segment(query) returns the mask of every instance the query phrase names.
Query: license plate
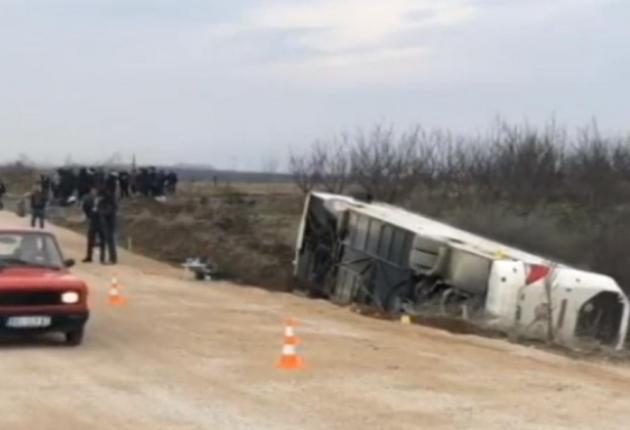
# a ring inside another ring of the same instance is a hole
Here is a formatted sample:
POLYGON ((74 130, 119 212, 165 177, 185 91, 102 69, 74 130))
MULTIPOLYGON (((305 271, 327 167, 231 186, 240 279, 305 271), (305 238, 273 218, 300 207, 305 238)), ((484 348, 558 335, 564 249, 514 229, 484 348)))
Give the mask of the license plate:
POLYGON ((51 322, 51 318, 48 316, 23 316, 19 317, 10 317, 6 322, 6 326, 12 328, 44 328, 50 326, 51 322))

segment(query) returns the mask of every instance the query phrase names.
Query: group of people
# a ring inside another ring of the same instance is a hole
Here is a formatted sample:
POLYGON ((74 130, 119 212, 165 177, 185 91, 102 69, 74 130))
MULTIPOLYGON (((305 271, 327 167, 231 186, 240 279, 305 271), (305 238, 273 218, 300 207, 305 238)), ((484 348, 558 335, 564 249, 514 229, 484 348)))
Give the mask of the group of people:
POLYGON ((83 262, 92 262, 94 248, 99 247, 100 262, 104 264, 116 264, 118 259, 116 245, 118 201, 138 195, 149 197, 158 197, 176 193, 178 177, 175 172, 167 172, 150 167, 130 171, 121 171, 87 168, 74 169, 60 168, 52 176, 42 175, 30 195, 31 223, 32 227, 45 228, 46 208, 51 199, 63 207, 77 202, 81 207, 88 223, 87 238, 87 251, 83 262))
POLYGON ((42 176, 41 183, 45 193, 51 192, 53 198, 63 205, 72 203, 74 196, 80 201, 89 194, 92 188, 106 189, 118 199, 129 198, 136 195, 140 195, 148 197, 157 197, 175 193, 179 179, 177 174, 173 171, 168 172, 154 167, 145 167, 129 170, 109 170, 83 167, 78 169, 60 168, 51 177, 46 175, 42 176))
MULTIPOLYGON (((116 189, 106 182, 98 185, 94 183, 85 195, 80 195, 80 204, 88 224, 87 239, 87 248, 86 255, 82 262, 93 262, 93 249, 98 246, 100 251, 100 263, 105 264, 117 264, 116 235, 116 222, 118 207, 116 189)), ((40 180, 29 196, 31 215, 31 227, 45 229, 46 210, 52 190, 46 176, 42 176, 40 180)))

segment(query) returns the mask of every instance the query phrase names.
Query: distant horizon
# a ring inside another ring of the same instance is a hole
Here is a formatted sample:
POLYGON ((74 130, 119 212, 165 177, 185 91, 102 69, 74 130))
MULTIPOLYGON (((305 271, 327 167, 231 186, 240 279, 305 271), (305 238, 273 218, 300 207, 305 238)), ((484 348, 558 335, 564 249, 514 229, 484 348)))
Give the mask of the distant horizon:
MULTIPOLYGON (((196 170, 208 170, 220 172, 258 173, 265 173, 285 175, 290 174, 288 160, 291 155, 303 155, 308 153, 312 145, 318 142, 330 143, 344 134, 349 134, 341 132, 326 139, 316 139, 310 142, 298 151, 289 150, 277 157, 270 153, 258 166, 239 165, 237 157, 231 166, 219 165, 197 161, 175 161, 160 163, 145 162, 142 154, 122 154, 118 152, 109 155, 98 161, 85 161, 75 160, 69 153, 62 162, 39 162, 26 154, 20 154, 14 159, 3 159, 0 155, 0 165, 13 164, 17 162, 47 169, 69 166, 132 166, 134 158, 138 167, 154 166, 196 170), (270 165, 274 166, 269 170, 270 165)), ((468 133, 464 132, 457 133, 445 128, 422 129, 429 132, 442 132, 449 133, 458 138, 463 137, 489 136, 495 131, 496 127, 506 126, 532 130, 543 134, 548 127, 554 127, 556 131, 566 132, 567 137, 576 138, 578 133, 584 130, 588 130, 596 132, 606 139, 625 139, 630 145, 630 125, 627 131, 613 130, 603 130, 597 118, 592 118, 587 123, 570 127, 559 122, 552 117, 539 124, 533 124, 526 120, 518 122, 510 122, 499 116, 495 116, 493 121, 488 122, 489 126, 468 133)), ((388 123, 374 123, 372 127, 380 125, 391 128, 398 136, 421 126, 417 125, 402 129, 388 123)), ((371 128, 358 128, 354 131, 370 132, 371 128)))
MULTIPOLYGON (((219 174, 240 174, 265 175, 281 177, 291 176, 291 173, 285 170, 278 169, 277 171, 251 170, 234 170, 227 168, 219 168, 209 165, 186 163, 164 164, 144 164, 138 163, 136 167, 141 168, 153 167, 166 170, 171 169, 175 170, 188 171, 192 174, 195 173, 210 173, 215 172, 219 174)), ((65 164, 54 164, 36 163, 32 161, 20 160, 14 160, 12 161, 0 162, 0 170, 4 167, 8 167, 20 164, 32 168, 40 170, 54 170, 62 168, 96 168, 100 167, 119 168, 131 168, 132 163, 113 164, 91 163, 74 163, 69 165, 65 164)))

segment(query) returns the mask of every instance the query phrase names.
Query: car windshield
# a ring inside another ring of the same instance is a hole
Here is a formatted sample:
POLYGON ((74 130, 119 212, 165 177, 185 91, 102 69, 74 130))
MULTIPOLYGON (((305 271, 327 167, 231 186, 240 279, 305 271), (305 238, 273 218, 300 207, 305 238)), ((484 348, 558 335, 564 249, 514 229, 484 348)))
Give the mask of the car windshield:
POLYGON ((58 246, 53 236, 47 234, 37 233, 15 233, 17 232, 6 233, 0 232, 0 270, 7 267, 21 266, 34 267, 44 267, 58 269, 63 268, 63 260, 58 246))

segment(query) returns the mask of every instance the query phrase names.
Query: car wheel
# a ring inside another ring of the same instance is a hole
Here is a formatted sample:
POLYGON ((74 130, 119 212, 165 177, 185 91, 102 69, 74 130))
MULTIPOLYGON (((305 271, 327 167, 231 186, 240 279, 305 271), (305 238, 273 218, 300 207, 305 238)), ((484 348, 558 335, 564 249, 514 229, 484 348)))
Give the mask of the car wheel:
POLYGON ((84 330, 82 329, 78 329, 80 330, 77 330, 65 333, 66 344, 69 346, 78 346, 82 343, 84 336, 84 330))

